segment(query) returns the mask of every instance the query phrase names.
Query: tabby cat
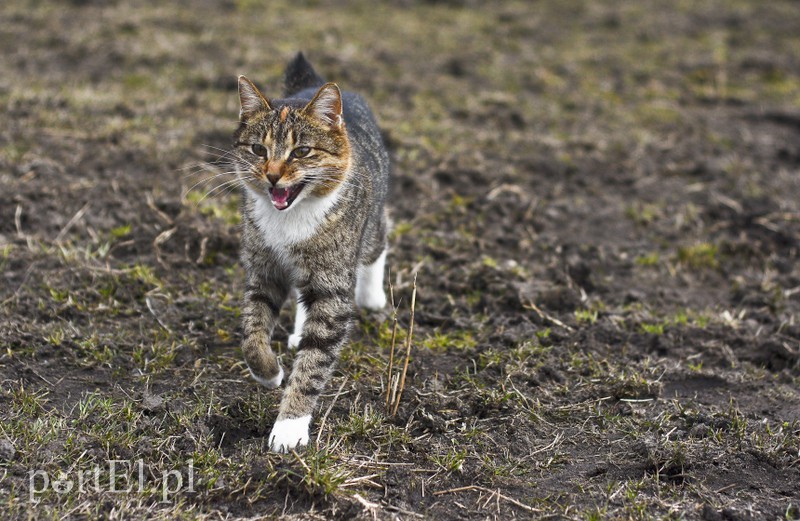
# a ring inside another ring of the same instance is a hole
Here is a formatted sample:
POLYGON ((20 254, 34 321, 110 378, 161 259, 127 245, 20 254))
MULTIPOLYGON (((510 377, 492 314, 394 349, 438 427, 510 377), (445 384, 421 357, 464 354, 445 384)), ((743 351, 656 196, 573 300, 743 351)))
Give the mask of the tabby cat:
POLYGON ((356 316, 355 305, 369 309, 383 308, 387 302, 383 287, 387 227, 384 207, 389 181, 389 159, 375 120, 365 101, 357 93, 341 92, 335 83, 324 83, 300 52, 286 67, 284 99, 266 99, 249 79, 239 76, 240 124, 234 135, 233 163, 243 187, 241 260, 247 275, 242 307, 243 335, 242 351, 254 380, 270 389, 280 385, 285 374, 269 343, 281 308, 290 294, 296 298, 296 319, 287 344, 298 351, 269 440, 272 451, 285 452, 308 443, 310 418, 318 398, 330 378, 339 353, 348 338, 356 316))

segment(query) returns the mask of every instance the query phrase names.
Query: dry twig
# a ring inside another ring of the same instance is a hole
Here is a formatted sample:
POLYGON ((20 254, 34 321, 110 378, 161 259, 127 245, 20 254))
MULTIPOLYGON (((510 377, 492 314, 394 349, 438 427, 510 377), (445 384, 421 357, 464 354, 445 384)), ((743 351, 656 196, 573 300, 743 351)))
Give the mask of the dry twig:
POLYGON ((392 411, 392 416, 396 415, 401 400, 405 385, 405 381, 411 353, 411 348, 413 336, 415 304, 417 288, 416 281, 418 276, 415 274, 412 288, 412 292, 410 312, 410 318, 409 329, 406 338, 406 354, 402 374, 400 378, 400 388, 397 394, 392 411))
POLYGON ((19 204, 17 204, 14 220, 18 238, 24 239, 26 236, 22 230, 21 220, 22 214, 22 206, 19 204))
POLYGON ((483 487, 475 485, 470 485, 451 489, 433 492, 434 497, 435 496, 452 493, 474 490, 483 492, 495 495, 499 498, 511 503, 530 512, 541 512, 543 510, 532 507, 500 493, 499 490, 493 490, 483 487))
POLYGON ((339 397, 342 393, 343 389, 349 379, 345 378, 339 388, 331 403, 327 409, 320 423, 316 440, 316 445, 318 447, 325 424, 328 417, 331 411, 339 397))
POLYGON ((390 282, 389 288, 391 304, 393 309, 393 322, 391 339, 390 356, 388 367, 387 376, 386 400, 385 407, 387 412, 389 411, 392 397, 392 388, 393 368, 395 349, 396 337, 398 320, 397 319, 397 305, 395 304, 393 290, 393 286, 390 282))
POLYGON ((548 321, 569 331, 573 331, 572 327, 553 317, 543 312, 534 302, 528 302, 523 305, 523 307, 534 311, 542 318, 548 321))
POLYGON ((86 202, 76 213, 65 225, 60 231, 55 238, 53 242, 55 243, 59 243, 69 231, 84 215, 88 210, 91 202, 86 202))
POLYGON ((297 450, 291 449, 290 451, 291 453, 300 464, 306 471, 306 472, 310 474, 311 470, 308 465, 307 465, 296 451, 297 450))

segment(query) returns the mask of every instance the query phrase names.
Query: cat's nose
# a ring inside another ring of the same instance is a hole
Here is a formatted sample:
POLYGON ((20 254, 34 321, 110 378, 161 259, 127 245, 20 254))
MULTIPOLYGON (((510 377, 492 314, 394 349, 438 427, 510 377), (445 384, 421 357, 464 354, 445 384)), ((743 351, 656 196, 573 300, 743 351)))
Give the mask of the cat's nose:
POLYGON ((284 174, 284 164, 279 161, 269 161, 264 167, 263 172, 268 180, 272 185, 274 187, 284 174))

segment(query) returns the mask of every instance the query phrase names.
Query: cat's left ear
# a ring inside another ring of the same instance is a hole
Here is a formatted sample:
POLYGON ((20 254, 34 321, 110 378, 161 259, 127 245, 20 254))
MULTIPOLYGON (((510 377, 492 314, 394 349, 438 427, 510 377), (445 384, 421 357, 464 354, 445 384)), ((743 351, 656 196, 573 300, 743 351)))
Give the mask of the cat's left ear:
POLYGON ((241 106, 240 113, 240 121, 246 121, 259 112, 272 110, 268 101, 251 81, 244 76, 239 76, 238 81, 239 93, 241 106))
POLYGON ((328 83, 323 85, 312 100, 304 107, 303 112, 317 118, 327 125, 337 128, 343 126, 341 93, 336 83, 328 83))

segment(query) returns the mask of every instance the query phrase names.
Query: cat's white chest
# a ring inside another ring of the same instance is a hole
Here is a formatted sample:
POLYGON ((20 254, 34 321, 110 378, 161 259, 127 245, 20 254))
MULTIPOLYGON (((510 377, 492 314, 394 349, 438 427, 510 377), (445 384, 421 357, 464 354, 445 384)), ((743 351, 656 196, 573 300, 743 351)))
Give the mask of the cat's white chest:
POLYGON ((318 198, 310 196, 304 198, 289 209, 281 211, 276 209, 268 198, 260 194, 250 192, 254 197, 254 220, 265 241, 266 245, 282 253, 287 252, 288 248, 312 237, 318 230, 337 198, 333 194, 324 198, 318 198))

